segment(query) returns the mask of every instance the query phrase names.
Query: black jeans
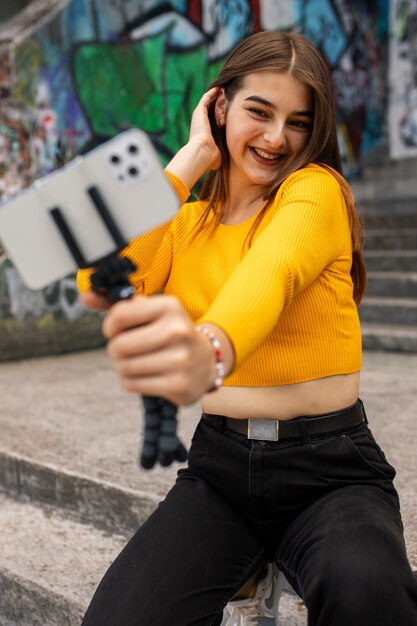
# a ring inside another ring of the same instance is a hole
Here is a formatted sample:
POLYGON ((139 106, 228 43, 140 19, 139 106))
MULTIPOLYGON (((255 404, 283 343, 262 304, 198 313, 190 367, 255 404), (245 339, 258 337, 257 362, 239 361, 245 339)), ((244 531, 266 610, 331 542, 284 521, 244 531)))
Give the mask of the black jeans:
POLYGON ((110 568, 99 586, 83 621, 83 626, 216 626, 221 623, 223 608, 245 581, 266 561, 274 559, 307 605, 309 626, 417 626, 417 586, 406 556, 397 494, 391 482, 396 472, 387 462, 366 424, 335 436, 312 439, 305 435, 303 443, 249 441, 244 436, 228 431, 220 432, 201 420, 192 442, 188 468, 179 471, 177 481, 165 499, 131 540, 110 568))

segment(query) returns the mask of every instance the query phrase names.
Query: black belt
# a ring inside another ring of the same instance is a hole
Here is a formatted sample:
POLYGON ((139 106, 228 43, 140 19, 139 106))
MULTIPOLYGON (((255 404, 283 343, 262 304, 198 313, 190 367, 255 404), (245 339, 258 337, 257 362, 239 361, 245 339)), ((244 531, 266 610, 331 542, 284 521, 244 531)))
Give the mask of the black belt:
POLYGON ((304 440, 306 432, 311 437, 329 436, 347 431, 367 421, 362 401, 358 400, 356 404, 348 408, 334 412, 312 416, 301 416, 290 420, 256 419, 237 419, 224 416, 204 413, 202 415, 203 420, 220 431, 228 430, 245 435, 249 439, 254 439, 264 441, 304 440))

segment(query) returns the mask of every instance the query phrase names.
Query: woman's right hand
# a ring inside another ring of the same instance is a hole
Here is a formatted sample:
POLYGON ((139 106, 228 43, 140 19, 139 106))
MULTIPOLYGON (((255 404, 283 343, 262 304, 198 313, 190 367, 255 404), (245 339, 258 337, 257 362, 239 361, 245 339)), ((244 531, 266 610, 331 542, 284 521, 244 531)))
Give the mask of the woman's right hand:
POLYGON ((215 87, 206 92, 200 100, 193 113, 190 125, 190 131, 188 143, 179 150, 166 167, 167 170, 182 180, 185 185, 190 189, 194 186, 197 181, 209 170, 218 169, 221 164, 221 153, 212 135, 209 117, 209 110, 214 104, 221 91, 220 88, 215 87))

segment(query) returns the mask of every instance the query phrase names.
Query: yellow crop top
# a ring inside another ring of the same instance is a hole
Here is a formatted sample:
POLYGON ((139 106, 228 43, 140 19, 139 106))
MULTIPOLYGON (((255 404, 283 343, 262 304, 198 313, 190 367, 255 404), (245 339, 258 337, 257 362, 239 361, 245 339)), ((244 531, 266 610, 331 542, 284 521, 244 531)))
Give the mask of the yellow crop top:
MULTIPOLYGON (((217 325, 230 337, 235 353, 235 368, 223 383, 230 386, 267 386, 291 384, 339 374, 353 373, 361 370, 361 335, 357 308, 353 300, 353 289, 350 271, 352 261, 351 238, 346 205, 338 182, 326 169, 313 163, 289 176, 281 186, 275 198, 256 231, 251 247, 243 254, 244 241, 257 216, 237 225, 220 225, 214 230, 209 228, 197 233, 195 227, 207 203, 200 201, 185 203, 172 221, 131 242, 122 254, 131 258, 138 268, 131 278, 139 294, 153 295, 162 292, 177 296, 195 323, 209 322, 217 325)), ((167 173, 182 202, 187 199, 189 191, 179 179, 167 173)), ((81 270, 78 274, 79 291, 88 291, 90 270, 81 270)))

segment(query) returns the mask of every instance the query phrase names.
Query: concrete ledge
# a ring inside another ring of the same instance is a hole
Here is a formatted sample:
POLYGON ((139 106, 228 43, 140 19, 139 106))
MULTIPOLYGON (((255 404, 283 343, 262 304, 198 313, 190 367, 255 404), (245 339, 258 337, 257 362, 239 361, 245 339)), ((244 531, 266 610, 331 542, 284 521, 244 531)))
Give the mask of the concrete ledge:
POLYGON ((377 162, 372 164, 370 160, 370 154, 368 154, 364 160, 364 168, 361 177, 351 181, 352 187, 356 197, 359 201, 368 200, 376 204, 385 203, 389 201, 400 202, 410 199, 412 201, 417 198, 417 181, 415 175, 417 159, 415 157, 403 159, 395 160, 382 156, 384 151, 378 150, 377 162))
POLYGON ((370 323, 400 325, 405 325, 412 329, 416 327, 417 319, 417 299, 407 298, 373 297, 367 295, 360 306, 359 311, 361 322, 370 323))
POLYGON ((60 513, 50 507, 37 507, 32 504, 19 502, 0 494, 0 532, 2 539, 2 547, 0 553, 0 623, 16 626, 79 626, 81 619, 99 581, 107 568, 126 542, 126 537, 119 535, 113 535, 62 517, 60 513))
POLYGON ((62 319, 56 319, 52 316, 46 316, 42 318, 25 320, 21 322, 15 319, 0 320, 0 361, 7 361, 61 354, 80 350, 100 348, 106 343, 101 331, 102 318, 98 315, 89 314, 74 321, 62 319))
POLYGON ((413 250, 367 250, 364 255, 367 269, 369 271, 388 271, 411 272, 417 272, 417 251, 413 250))
MULTIPOLYGON (((368 279, 367 293, 367 297, 413 298, 417 300, 417 272, 374 271, 370 271, 367 275, 368 279)), ((417 316, 415 323, 417 327, 417 316)))
POLYGON ((358 205, 359 211, 364 217, 365 229, 365 235, 368 228, 417 228, 417 194, 415 198, 374 199, 359 201, 358 205))
POLYGON ((13 496, 63 509, 83 523, 89 523, 112 532, 134 532, 146 519, 156 507, 161 498, 155 496, 114 485, 104 481, 99 481, 46 464, 40 464, 21 456, 0 451, 0 490, 13 496))
POLYGON ((412 327, 365 323, 362 326, 362 337, 364 349, 380 351, 410 353, 417 354, 417 324, 415 328, 412 327))
POLYGON ((415 250, 417 247, 417 228, 410 228, 405 229, 393 228, 371 228, 366 231, 365 246, 365 251, 372 249, 384 250, 401 249, 406 249, 415 250))
POLYGON ((0 570, 0 586, 1 590, 0 601, 0 614, 1 626, 58 626, 78 626, 81 622, 85 608, 57 594, 38 585, 34 582, 17 576, 6 570, 0 570))

